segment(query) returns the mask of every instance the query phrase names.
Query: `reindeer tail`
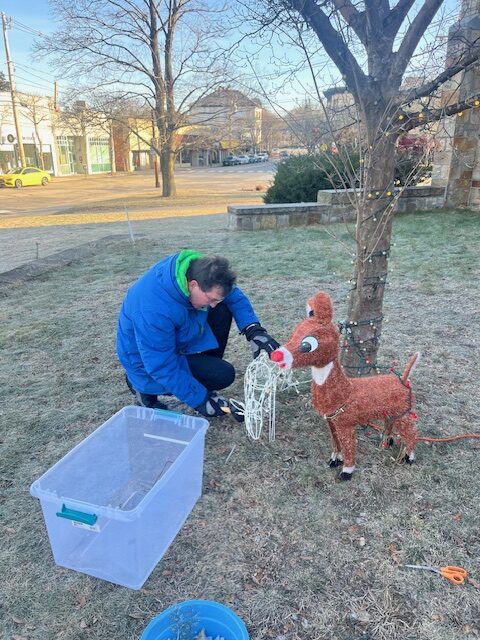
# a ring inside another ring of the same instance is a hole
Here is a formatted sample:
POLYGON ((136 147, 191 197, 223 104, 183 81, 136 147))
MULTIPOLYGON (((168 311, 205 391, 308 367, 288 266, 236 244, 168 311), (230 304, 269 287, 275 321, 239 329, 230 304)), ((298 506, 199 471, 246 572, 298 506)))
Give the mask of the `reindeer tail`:
POLYGON ((401 382, 405 385, 413 370, 415 369, 421 358, 421 352, 417 352, 411 356, 403 373, 401 377, 401 382))

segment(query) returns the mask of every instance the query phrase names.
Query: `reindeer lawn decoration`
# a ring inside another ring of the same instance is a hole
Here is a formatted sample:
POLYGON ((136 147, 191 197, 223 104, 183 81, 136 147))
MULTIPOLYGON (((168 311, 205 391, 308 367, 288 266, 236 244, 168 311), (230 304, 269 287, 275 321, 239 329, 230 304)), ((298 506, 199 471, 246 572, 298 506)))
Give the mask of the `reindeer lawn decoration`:
POLYGON ((333 306, 328 294, 319 291, 308 303, 309 317, 298 324, 288 342, 272 353, 271 358, 283 369, 312 367, 312 402, 317 412, 326 419, 329 428, 333 450, 329 463, 332 468, 344 463, 340 477, 343 481, 350 479, 355 468, 356 425, 369 424, 373 421, 382 421, 385 426, 385 435, 399 435, 406 446, 405 462, 412 463, 415 457, 414 448, 418 439, 416 429, 414 408, 414 395, 408 378, 419 358, 418 353, 411 357, 401 378, 394 373, 360 378, 350 378, 345 375, 338 360, 339 331, 333 323, 333 306))

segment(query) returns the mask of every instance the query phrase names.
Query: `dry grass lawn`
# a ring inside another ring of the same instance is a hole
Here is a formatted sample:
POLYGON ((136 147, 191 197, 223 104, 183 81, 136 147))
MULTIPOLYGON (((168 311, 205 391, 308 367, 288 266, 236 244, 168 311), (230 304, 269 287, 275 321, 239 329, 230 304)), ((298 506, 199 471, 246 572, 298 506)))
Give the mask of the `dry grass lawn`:
MULTIPOLYGON (((112 414, 131 401, 114 350, 116 315, 128 284, 159 258, 186 246, 229 256, 266 327, 282 342, 303 314, 307 297, 322 288, 333 296, 338 321, 344 319, 351 264, 343 249, 321 227, 252 233, 230 233, 208 220, 190 230, 187 218, 174 225, 156 224, 156 231, 133 246, 127 243, 39 279, 3 291, 0 300, 1 335, 2 489, 2 640, 137 640, 150 619, 172 603, 191 598, 215 599, 233 607, 245 622, 253 640, 466 640, 480 637, 480 507, 479 440, 465 440, 444 444, 418 444, 415 466, 396 464, 396 450, 381 450, 378 436, 359 429, 357 470, 351 483, 339 483, 336 471, 328 468, 329 444, 324 423, 312 410, 308 384, 301 385, 301 394, 283 393, 277 401, 277 440, 273 443, 248 441, 243 428, 232 421, 212 420, 206 439, 204 493, 176 539, 141 591, 132 591, 54 565, 40 509, 28 492, 31 483, 112 414), (457 587, 432 573, 405 571, 403 563, 455 564, 467 568, 473 581, 457 587)), ((480 312, 480 284, 477 249, 480 239, 479 214, 436 212, 397 217, 386 316, 379 361, 385 365, 397 358, 402 368, 409 354, 418 349, 425 356, 413 376, 420 434, 438 436, 478 431, 480 357, 477 328, 480 312)), ((230 395, 241 397, 243 372, 250 356, 243 338, 233 331, 228 356, 240 372, 230 395)), ((344 240, 348 239, 341 226, 333 230, 344 240)), ((297 377, 307 381, 309 372, 300 372, 297 377)))

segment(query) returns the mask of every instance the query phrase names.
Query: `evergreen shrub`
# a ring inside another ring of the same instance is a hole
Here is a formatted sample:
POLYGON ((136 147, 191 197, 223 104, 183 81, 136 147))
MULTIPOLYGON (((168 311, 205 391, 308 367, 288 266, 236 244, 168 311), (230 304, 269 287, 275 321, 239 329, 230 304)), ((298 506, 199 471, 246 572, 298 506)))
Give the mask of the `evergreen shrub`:
POLYGON ((318 154, 314 155, 293 155, 282 161, 278 165, 273 184, 269 188, 263 198, 266 204, 306 202, 317 202, 317 191, 328 189, 350 187, 350 181, 345 168, 346 163, 350 163, 354 173, 358 173, 359 161, 358 155, 352 153, 346 160, 335 154, 318 154))
MULTIPOLYGON (((316 155, 294 155, 285 160, 281 161, 278 165, 273 184, 268 189, 263 197, 265 204, 309 202, 317 202, 317 191, 337 188, 340 189, 352 187, 345 166, 351 165, 351 174, 359 174, 359 155, 351 154, 345 159, 335 154, 318 154, 316 155)), ((400 150, 397 155, 394 178, 397 184, 406 185, 415 185, 423 179, 431 176, 432 166, 424 160, 424 154, 413 150, 406 152, 400 150)))

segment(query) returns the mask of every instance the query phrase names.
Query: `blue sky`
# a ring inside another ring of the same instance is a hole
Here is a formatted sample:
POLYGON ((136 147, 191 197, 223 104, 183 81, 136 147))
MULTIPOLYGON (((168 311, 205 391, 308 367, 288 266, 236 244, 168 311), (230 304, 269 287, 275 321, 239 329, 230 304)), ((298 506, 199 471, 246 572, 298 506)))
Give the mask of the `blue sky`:
MULTIPOLYGON (((35 38, 34 32, 47 33, 54 30, 54 21, 50 18, 51 10, 47 0, 0 0, 0 10, 13 19, 8 33, 12 58, 15 65, 15 80, 18 91, 47 95, 53 95, 53 81, 57 79, 60 95, 63 87, 67 88, 62 78, 48 62, 32 56, 31 48, 35 38)), ((272 76, 271 83, 267 81, 268 94, 275 95, 280 104, 290 107, 303 100, 304 96, 311 91, 310 75, 299 72, 297 76, 297 82, 286 87, 281 91, 273 89, 273 85, 278 79, 278 72, 282 57, 286 53, 293 61, 298 60, 298 53, 287 46, 273 46, 269 56, 267 50, 260 49, 248 40, 244 46, 244 55, 265 73, 265 77, 272 76)), ((331 63, 316 65, 317 79, 325 88, 334 84, 338 73, 331 63)), ((0 39, 0 70, 6 74, 7 70, 3 43, 0 39)), ((458 4, 459 0, 445 0, 444 5, 448 10, 458 4)))
MULTIPOLYGON (((61 74, 55 71, 51 63, 32 54, 32 46, 35 40, 35 32, 47 33, 55 30, 55 24, 51 17, 51 10, 47 0, 0 0, 0 11, 6 14, 11 20, 8 35, 10 46, 11 56, 14 63, 14 74, 16 88, 20 91, 43 95, 53 95, 53 81, 57 80, 60 97, 64 88, 68 91, 68 83, 64 81, 63 86, 61 74)), ((3 42, 3 38, 0 37, 0 70, 7 75, 7 67, 3 42)), ((287 104, 296 99, 284 95, 283 100, 287 104)), ((250 48, 248 43, 244 46, 247 52, 250 48)), ((251 51, 256 50, 256 46, 252 44, 251 51)), ((273 65, 270 55, 269 64, 273 65)), ((243 54, 248 56, 248 52, 243 54)))
MULTIPOLYGON (((13 19, 8 34, 12 59, 15 65, 15 80, 17 88, 21 91, 49 95, 53 94, 53 80, 56 79, 52 68, 43 62, 32 58, 31 47, 36 35, 26 32, 30 30, 47 33, 52 29, 52 23, 49 17, 50 10, 47 0, 4 0, 0 0, 0 11, 13 19)), ((2 35, 0 50, 0 70, 7 74, 6 61, 2 35)))

